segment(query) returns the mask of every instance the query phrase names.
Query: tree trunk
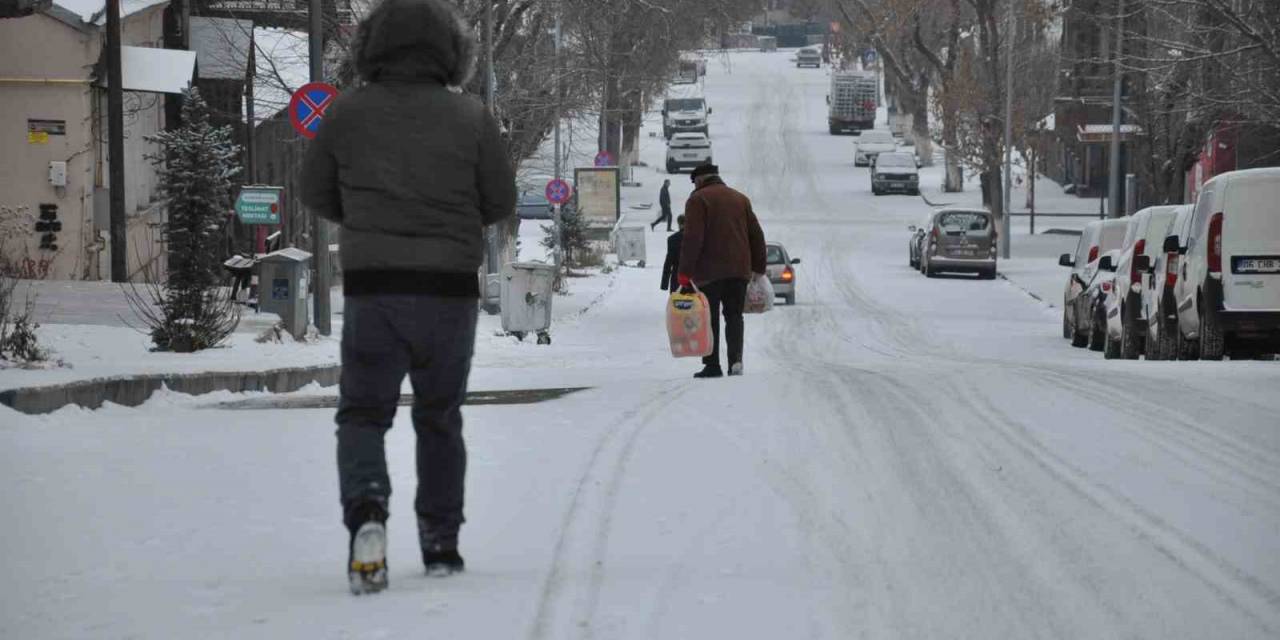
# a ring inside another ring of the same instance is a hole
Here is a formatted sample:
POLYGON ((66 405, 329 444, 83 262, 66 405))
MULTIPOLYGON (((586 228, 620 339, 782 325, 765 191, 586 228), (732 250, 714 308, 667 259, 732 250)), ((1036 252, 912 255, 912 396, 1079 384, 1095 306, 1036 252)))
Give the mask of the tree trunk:
POLYGON ((912 112, 913 119, 912 126, 912 131, 918 156, 922 166, 929 167, 934 166, 933 150, 928 117, 928 104, 926 95, 914 102, 912 112))

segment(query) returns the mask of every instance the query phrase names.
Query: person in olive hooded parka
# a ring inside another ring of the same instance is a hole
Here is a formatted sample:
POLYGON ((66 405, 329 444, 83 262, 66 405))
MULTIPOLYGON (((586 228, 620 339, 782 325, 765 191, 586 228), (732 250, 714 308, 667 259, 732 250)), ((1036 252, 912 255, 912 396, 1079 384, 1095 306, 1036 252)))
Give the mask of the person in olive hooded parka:
POLYGON ((484 227, 513 214, 516 201, 515 179, 496 121, 479 101, 452 89, 466 84, 474 64, 475 42, 452 8, 440 0, 383 0, 359 25, 352 56, 362 85, 344 92, 330 107, 314 141, 309 144, 302 172, 301 200, 314 213, 338 224, 344 275, 344 309, 341 352, 342 367, 337 425, 339 483, 344 520, 350 532, 348 578, 355 593, 376 592, 386 587, 386 526, 390 485, 384 453, 384 434, 392 425, 404 377, 408 374, 414 393, 412 420, 417 437, 418 488, 415 507, 423 558, 428 574, 449 574, 464 568, 458 549, 466 460, 460 408, 465 398, 475 336, 484 227))

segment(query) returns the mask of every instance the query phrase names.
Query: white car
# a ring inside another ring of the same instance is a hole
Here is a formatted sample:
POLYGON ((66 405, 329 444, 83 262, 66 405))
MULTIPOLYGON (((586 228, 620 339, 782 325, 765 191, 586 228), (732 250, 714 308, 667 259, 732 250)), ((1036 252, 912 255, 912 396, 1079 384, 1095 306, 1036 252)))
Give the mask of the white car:
POLYGON ((1224 173, 1207 182, 1200 191, 1187 239, 1178 242, 1187 248, 1181 263, 1175 290, 1179 327, 1183 339, 1198 343, 1198 355, 1201 359, 1218 360, 1226 353, 1236 357, 1280 351, 1280 207, 1280 167, 1224 173))
POLYGON ((1179 333, 1174 291, 1178 276, 1179 264, 1183 249, 1178 242, 1179 237, 1185 238, 1194 214, 1194 205, 1182 205, 1177 207, 1176 213, 1159 242, 1160 248, 1151 264, 1151 274, 1143 293, 1143 314, 1148 323, 1145 354, 1148 360, 1173 360, 1189 357, 1179 333))
POLYGON ((869 166, 878 154, 897 151, 897 142, 890 132, 875 130, 862 132, 855 144, 855 166, 869 166))
POLYGON ((1119 343, 1119 356, 1126 359, 1136 359, 1145 352, 1145 342, 1147 323, 1142 297, 1149 278, 1152 259, 1163 247, 1168 228, 1177 210, 1177 206, 1157 206, 1143 209, 1129 217, 1125 235, 1120 251, 1114 283, 1115 291, 1108 297, 1107 318, 1107 341, 1119 343))
POLYGON ((1059 265, 1073 269, 1064 288, 1063 313, 1063 337, 1072 340, 1072 346, 1080 348, 1088 347, 1096 351, 1103 351, 1105 335, 1102 323, 1095 322, 1099 299, 1095 294, 1101 290, 1094 285, 1098 278, 1100 260, 1104 254, 1118 248, 1123 240, 1126 224, 1124 220, 1096 220, 1086 225, 1079 240, 1074 254, 1061 254, 1059 265))
POLYGON ((675 133, 668 142, 666 166, 667 172, 673 174, 685 168, 692 168, 704 164, 712 163, 712 153, 711 142, 705 134, 699 133, 675 133))

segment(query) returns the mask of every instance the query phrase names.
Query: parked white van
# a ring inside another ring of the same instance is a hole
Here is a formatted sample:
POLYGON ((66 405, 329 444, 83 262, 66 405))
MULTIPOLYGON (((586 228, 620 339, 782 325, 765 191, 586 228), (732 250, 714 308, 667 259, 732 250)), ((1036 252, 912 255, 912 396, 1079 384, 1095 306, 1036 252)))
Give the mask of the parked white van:
POLYGON ((1152 232, 1159 231, 1154 224, 1148 234, 1148 255, 1155 251, 1149 270, 1150 274, 1143 292, 1143 314, 1148 324, 1144 353, 1147 360, 1177 360, 1180 355, 1177 317, 1174 293, 1181 256, 1177 236, 1187 237, 1186 233, 1194 214, 1195 205, 1179 205, 1167 228, 1152 241, 1152 232), (1171 236, 1174 242, 1169 242, 1171 236))
POLYGON ((1142 298, 1144 287, 1151 276, 1150 268, 1153 257, 1163 248, 1169 226, 1177 210, 1178 206, 1155 206, 1140 210, 1129 218, 1117 265, 1114 290, 1107 300, 1107 340, 1118 343, 1120 358, 1136 359, 1145 352, 1147 324, 1142 298))
POLYGON ((1180 331, 1184 340, 1198 342, 1198 357, 1215 361, 1227 354, 1237 357, 1280 351, 1280 167, 1231 172, 1215 177, 1203 186, 1196 204, 1188 238, 1171 239, 1185 248, 1175 293, 1180 331))

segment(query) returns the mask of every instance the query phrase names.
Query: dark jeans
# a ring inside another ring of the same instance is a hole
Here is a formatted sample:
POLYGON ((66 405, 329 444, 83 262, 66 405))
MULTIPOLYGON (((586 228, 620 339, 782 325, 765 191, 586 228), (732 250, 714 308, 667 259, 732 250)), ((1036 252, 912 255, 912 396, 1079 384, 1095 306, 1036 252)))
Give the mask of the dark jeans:
POLYGON ((713 336, 713 352, 702 360, 705 366, 720 368, 720 317, 724 317, 725 339, 729 366, 741 362, 743 353, 744 330, 743 311, 745 303, 748 280, 726 279, 712 282, 700 288, 707 297, 709 303, 713 336))
POLYGON ((341 350, 342 360, 339 407, 337 413, 337 456, 344 521, 350 529, 360 524, 352 521, 359 506, 371 500, 386 507, 391 491, 384 450, 384 435, 391 426, 400 399, 402 382, 407 373, 413 388, 412 420, 417 437, 416 455, 418 484, 415 507, 421 527, 429 527, 436 537, 455 538, 463 520, 464 481, 467 457, 463 439, 461 407, 465 398, 476 332, 477 306, 475 299, 416 295, 346 296, 341 350))
POLYGON ((672 231, 672 223, 673 219, 672 210, 668 207, 662 207, 659 217, 651 224, 651 228, 656 227, 656 226, 665 222, 668 231, 672 231))

